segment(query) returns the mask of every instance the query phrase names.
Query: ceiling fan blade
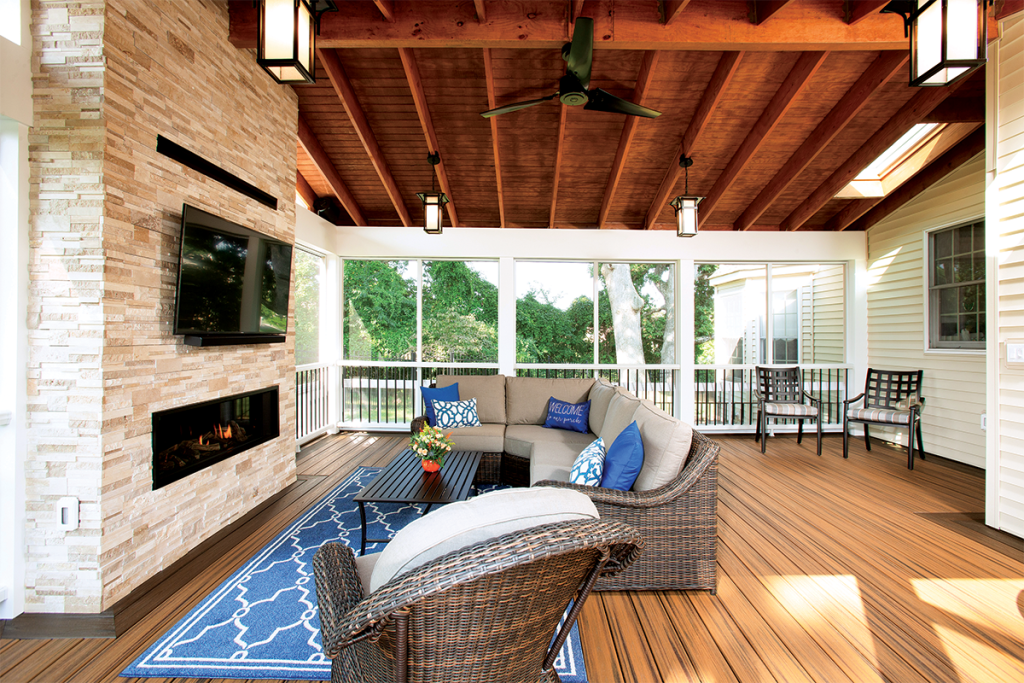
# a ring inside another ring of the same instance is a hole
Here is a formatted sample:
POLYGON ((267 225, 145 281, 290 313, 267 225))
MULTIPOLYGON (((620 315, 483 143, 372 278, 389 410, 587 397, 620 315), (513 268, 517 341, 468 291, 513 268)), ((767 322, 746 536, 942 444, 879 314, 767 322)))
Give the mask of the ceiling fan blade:
POLYGON ((585 89, 589 88, 593 51, 593 19, 584 17, 576 18, 572 40, 567 53, 563 52, 563 57, 567 64, 567 70, 575 74, 585 89))
POLYGON ((482 117, 489 118, 493 116, 521 110, 553 99, 558 96, 557 92, 552 95, 537 99, 519 102, 507 105, 480 113, 482 117))
POLYGON ((662 113, 615 96, 601 89, 595 89, 588 92, 589 100, 585 105, 583 109, 608 112, 651 118, 656 118, 662 113))

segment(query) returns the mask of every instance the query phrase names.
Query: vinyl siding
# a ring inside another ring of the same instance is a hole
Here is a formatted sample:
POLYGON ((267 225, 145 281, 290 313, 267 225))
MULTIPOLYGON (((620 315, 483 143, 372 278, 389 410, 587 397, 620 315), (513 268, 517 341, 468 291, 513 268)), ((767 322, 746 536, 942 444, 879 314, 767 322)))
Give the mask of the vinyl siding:
POLYGON ((802 344, 801 363, 840 364, 845 362, 845 307, 845 271, 843 265, 823 265, 813 278, 808 290, 802 295, 801 326, 802 344))
MULTIPOLYGON (((985 435, 980 426, 981 415, 986 411, 986 363, 983 353, 927 352, 925 231, 977 219, 985 214, 984 154, 980 154, 868 231, 868 361, 871 368, 895 370, 924 370, 923 394, 927 400, 922 427, 925 452, 979 467, 985 467, 985 435)), ((906 447, 907 431, 872 427, 872 435, 892 440, 906 447)))
POLYGON ((996 525, 1000 528, 1024 538, 1024 366, 1006 364, 1006 342, 1024 342, 1024 18, 1019 13, 1014 19, 1004 22, 999 51, 998 92, 998 122, 996 128, 995 182, 999 208, 993 228, 999 231, 997 324, 1000 354, 998 392, 999 413, 997 486, 998 493, 996 525))

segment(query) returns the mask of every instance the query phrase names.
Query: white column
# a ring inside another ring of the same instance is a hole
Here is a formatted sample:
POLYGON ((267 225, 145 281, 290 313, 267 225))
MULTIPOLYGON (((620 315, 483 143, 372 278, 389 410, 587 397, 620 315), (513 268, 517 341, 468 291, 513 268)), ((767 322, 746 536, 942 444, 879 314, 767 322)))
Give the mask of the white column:
POLYGON ((500 257, 499 262, 499 299, 498 312, 499 346, 498 353, 499 373, 508 376, 514 376, 515 372, 516 353, 515 332, 516 326, 515 307, 516 303, 514 269, 514 259, 510 257, 500 257))

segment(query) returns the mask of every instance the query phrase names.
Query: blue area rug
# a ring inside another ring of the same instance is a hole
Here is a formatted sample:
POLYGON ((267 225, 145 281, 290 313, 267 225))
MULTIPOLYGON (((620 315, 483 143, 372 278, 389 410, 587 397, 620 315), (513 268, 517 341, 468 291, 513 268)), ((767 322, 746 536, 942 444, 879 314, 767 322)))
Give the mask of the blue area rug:
MULTIPOLYGON (((357 550, 361 539, 358 507, 351 500, 381 469, 361 467, 299 518, 217 588, 119 675, 126 677, 330 680, 330 660, 323 655, 313 573, 311 562, 316 550, 327 542, 341 542, 357 550)), ((368 538, 388 538, 419 515, 419 505, 366 504, 368 538)), ((578 628, 574 626, 556 661, 556 670, 564 683, 586 683, 586 678, 578 628)), ((385 544, 367 544, 367 552, 380 552, 385 544)))

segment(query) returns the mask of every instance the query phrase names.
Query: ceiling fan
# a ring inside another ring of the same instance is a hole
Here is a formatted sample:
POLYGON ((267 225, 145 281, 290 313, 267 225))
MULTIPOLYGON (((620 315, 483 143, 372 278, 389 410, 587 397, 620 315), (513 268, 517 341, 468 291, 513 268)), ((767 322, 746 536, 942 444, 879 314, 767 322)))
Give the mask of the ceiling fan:
POLYGON ((564 45, 562 49, 562 57, 566 64, 566 74, 560 78, 558 91, 547 97, 510 104, 480 113, 485 118, 520 110, 548 101, 558 97, 561 103, 571 106, 583 105, 586 110, 603 111, 650 118, 657 118, 661 113, 615 96, 599 88, 589 90, 593 50, 593 22, 591 18, 580 17, 576 19, 572 42, 564 45))

